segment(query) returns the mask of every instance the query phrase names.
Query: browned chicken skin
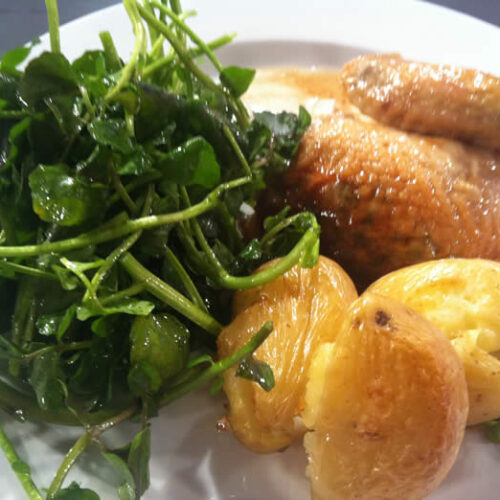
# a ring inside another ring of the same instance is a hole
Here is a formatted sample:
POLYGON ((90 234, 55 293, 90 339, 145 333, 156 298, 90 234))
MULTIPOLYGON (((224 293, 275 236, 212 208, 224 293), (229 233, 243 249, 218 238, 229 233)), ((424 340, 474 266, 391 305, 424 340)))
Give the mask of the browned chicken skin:
POLYGON ((322 229, 322 251, 342 264, 357 283, 363 286, 389 271, 421 261, 449 256, 500 258, 500 180, 497 169, 498 155, 443 139, 432 139, 398 131, 339 110, 331 116, 318 119, 305 135, 296 161, 286 175, 281 201, 297 209, 309 209, 318 216, 322 229))
MULTIPOLYGON (((460 257, 478 257, 500 260, 500 152, 468 145, 454 140, 411 133, 387 126, 364 114, 348 100, 354 94, 344 90, 336 73, 281 71, 271 75, 264 74, 261 80, 267 86, 272 79, 284 87, 300 87, 302 93, 299 97, 313 112, 313 124, 303 138, 296 160, 283 178, 279 178, 264 196, 259 211, 260 215, 272 213, 289 204, 295 210, 310 210, 316 214, 322 228, 321 244, 323 253, 339 262, 361 288, 387 272, 422 261, 453 256, 460 257), (316 93, 319 101, 309 98, 316 93)), ((445 80, 437 78, 433 106, 458 113, 460 107, 477 99, 470 87, 468 97, 446 90, 445 80)), ((431 101, 411 100, 412 88, 407 81, 406 86, 393 90, 408 107, 404 116, 424 118, 431 101)), ((382 69, 374 69, 374 74, 382 74, 391 60, 393 70, 397 60, 405 67, 411 64, 393 57, 369 57, 348 63, 341 74, 345 78, 349 68, 371 65, 382 64, 382 69)), ((389 101, 388 111, 379 113, 383 119, 397 123, 397 113, 391 111, 399 104, 389 101)), ((437 71, 435 66, 418 63, 414 71, 421 75, 437 71)), ((472 123, 476 123, 474 134, 480 134, 481 117, 478 110, 472 123)), ((490 110, 483 100, 485 123, 492 121, 490 110)), ((285 96, 290 91, 277 87, 275 94, 285 96)), ((387 81, 386 94, 393 95, 392 83, 387 81)), ((355 88, 354 77, 356 71, 351 71, 351 85, 355 88)), ((452 121, 448 122, 449 135, 453 135, 452 121)), ((500 117, 500 82, 497 105, 500 117)), ((373 109, 382 109, 380 102, 375 102, 373 109)), ((490 135, 487 130, 481 137, 488 139, 490 135)), ((427 91, 432 94, 432 88, 428 82, 427 91)), ((354 96, 362 96, 359 88, 354 96)), ((466 70, 466 81, 471 78, 466 70)), ((453 74, 462 74, 458 68, 453 74)))
POLYGON ((387 125, 409 131, 442 136, 462 140, 486 147, 500 149, 500 78, 483 72, 452 66, 422 63, 407 61, 396 55, 377 55, 360 57, 346 64, 342 70, 341 74, 349 99, 364 113, 387 125))

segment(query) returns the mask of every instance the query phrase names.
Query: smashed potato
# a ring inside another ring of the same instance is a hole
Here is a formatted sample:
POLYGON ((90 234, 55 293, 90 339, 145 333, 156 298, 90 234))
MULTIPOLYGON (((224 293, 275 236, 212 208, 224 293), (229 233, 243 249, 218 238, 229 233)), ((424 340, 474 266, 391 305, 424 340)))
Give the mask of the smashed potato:
POLYGON ((221 332, 218 338, 218 352, 220 357, 225 357, 244 345, 255 331, 266 321, 273 321, 274 330, 255 354, 256 358, 269 364, 274 373, 275 387, 267 393, 256 384, 244 379, 236 377, 234 368, 224 373, 224 388, 229 401, 228 419, 235 435, 250 449, 257 452, 271 452, 284 448, 304 432, 303 427, 297 427, 296 418, 303 409, 305 389, 311 356, 318 344, 335 340, 346 311, 357 296, 355 288, 347 274, 334 262, 324 257, 320 257, 317 265, 311 269, 295 267, 278 279, 268 284, 249 290, 236 292, 234 302, 235 320, 221 332))
POLYGON ((388 297, 396 298, 428 319, 440 328, 452 341, 464 365, 469 391, 470 409, 468 424, 472 425, 500 417, 500 362, 495 354, 500 348, 500 263, 481 259, 444 259, 424 263, 401 269, 383 277, 370 286, 368 290, 388 297))
POLYGON ((422 498, 438 486, 453 464, 463 437, 468 408, 466 383, 462 364, 446 336, 434 325, 404 305, 390 298, 367 293, 353 303, 345 318, 343 326, 334 343, 327 343, 319 347, 312 361, 303 417, 306 427, 312 431, 305 435, 305 446, 309 456, 308 474, 311 482, 313 500, 350 499, 389 500, 414 500, 422 498))

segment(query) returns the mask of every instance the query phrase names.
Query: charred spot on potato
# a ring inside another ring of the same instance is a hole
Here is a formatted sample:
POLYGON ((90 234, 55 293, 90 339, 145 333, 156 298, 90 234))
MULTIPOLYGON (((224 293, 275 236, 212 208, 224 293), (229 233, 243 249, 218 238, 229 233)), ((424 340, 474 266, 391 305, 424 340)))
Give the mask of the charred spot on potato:
POLYGON ((375 322, 380 326, 385 326, 389 325, 390 321, 390 317, 385 311, 381 310, 377 310, 375 316, 375 322))

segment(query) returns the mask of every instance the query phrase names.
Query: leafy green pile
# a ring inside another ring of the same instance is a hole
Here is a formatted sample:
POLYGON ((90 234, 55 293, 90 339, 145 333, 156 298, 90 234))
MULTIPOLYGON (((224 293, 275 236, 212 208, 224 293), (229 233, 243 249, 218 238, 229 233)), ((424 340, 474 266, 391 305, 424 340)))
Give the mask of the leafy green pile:
MULTIPOLYGON (((0 407, 15 417, 83 427, 82 435, 68 453, 47 490, 46 499, 96 499, 98 494, 74 484, 61 488, 70 468, 89 443, 97 443, 105 460, 117 471, 119 499, 138 499, 148 487, 149 421, 162 406, 211 381, 213 393, 220 389, 222 371, 239 364, 238 373, 270 390, 274 383, 271 369, 252 355, 273 328, 266 322, 247 344, 228 358, 215 360, 215 339, 223 324, 228 324, 232 290, 248 288, 271 281, 295 265, 313 266, 318 258, 319 230, 315 218, 307 212, 289 217, 286 210, 266 220, 262 239, 245 241, 239 225, 254 204, 268 177, 286 170, 310 121, 307 112, 249 115, 240 98, 252 81, 255 71, 234 66, 222 67, 213 51, 233 39, 227 35, 206 44, 184 22, 193 12, 182 12, 178 1, 123 0, 135 33, 134 51, 126 64, 120 59, 109 33, 100 33, 103 50, 88 51, 71 63, 61 54, 56 0, 47 0, 51 50, 31 60, 24 71, 17 69, 29 55, 31 46, 18 48, 2 56, 0 67, 0 407), (141 428, 126 448, 109 451, 100 436, 106 430, 130 418, 141 428), (220 77, 218 83, 201 71, 197 58, 208 59, 220 77), (266 270, 254 273, 259 264, 277 257, 283 257, 266 270)), ((30 499, 44 498, 31 479, 29 468, 19 457, 1 428, 0 444, 30 499)))

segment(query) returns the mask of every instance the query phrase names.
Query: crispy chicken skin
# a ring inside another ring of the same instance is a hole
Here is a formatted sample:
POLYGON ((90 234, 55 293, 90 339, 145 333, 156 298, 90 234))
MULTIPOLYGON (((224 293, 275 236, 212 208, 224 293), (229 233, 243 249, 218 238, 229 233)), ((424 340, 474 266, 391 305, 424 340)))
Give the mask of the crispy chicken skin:
POLYGON ((409 131, 458 139, 478 145, 496 149, 500 149, 500 78, 480 71, 451 66, 405 61, 399 55, 387 55, 362 56, 346 64, 340 73, 350 101, 364 113, 387 125, 409 131))
POLYGON ((322 227, 322 252, 340 263, 361 287, 388 272, 417 262, 450 256, 473 257, 500 259, 500 177, 497 170, 499 155, 485 150, 466 146, 451 140, 430 138, 398 131, 357 114, 337 109, 333 114, 317 118, 303 138, 296 161, 273 190, 269 191, 263 204, 268 212, 289 203, 295 210, 311 210, 317 215, 322 227))

